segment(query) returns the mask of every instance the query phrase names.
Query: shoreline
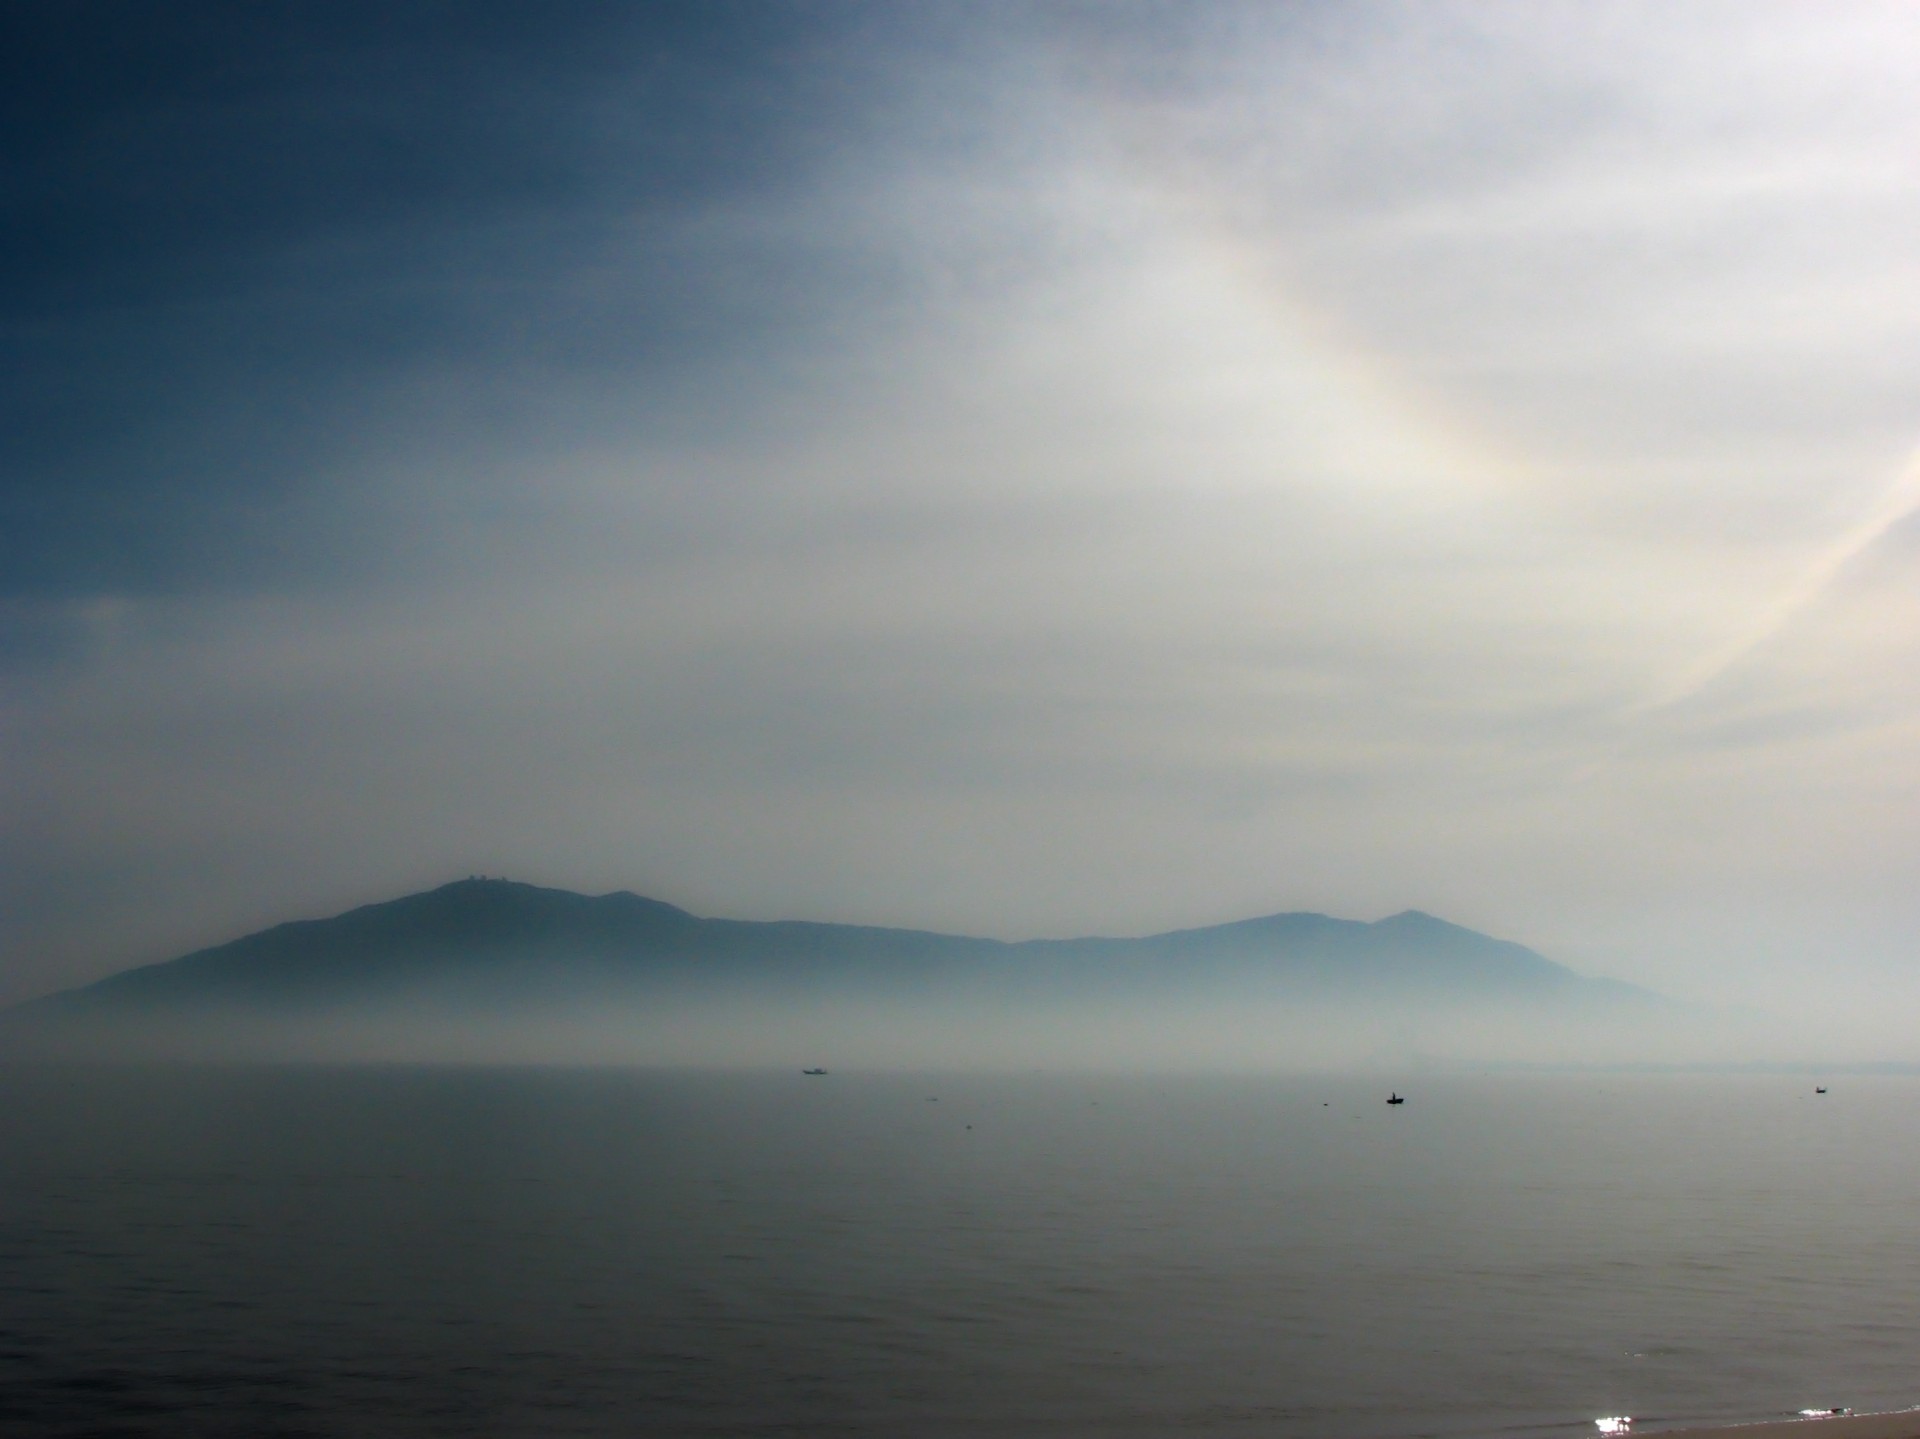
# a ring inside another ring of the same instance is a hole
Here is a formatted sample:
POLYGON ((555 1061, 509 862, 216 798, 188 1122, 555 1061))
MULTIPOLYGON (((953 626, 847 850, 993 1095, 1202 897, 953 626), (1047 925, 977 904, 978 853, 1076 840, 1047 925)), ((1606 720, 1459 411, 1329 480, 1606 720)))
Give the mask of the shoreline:
POLYGON ((1657 1439, 1814 1439, 1809 1431, 1817 1429, 1820 1439, 1920 1439, 1920 1408, 1905 1410, 1844 1415, 1795 1417, 1785 1419, 1669 1429, 1648 1429, 1640 1432, 1657 1439))

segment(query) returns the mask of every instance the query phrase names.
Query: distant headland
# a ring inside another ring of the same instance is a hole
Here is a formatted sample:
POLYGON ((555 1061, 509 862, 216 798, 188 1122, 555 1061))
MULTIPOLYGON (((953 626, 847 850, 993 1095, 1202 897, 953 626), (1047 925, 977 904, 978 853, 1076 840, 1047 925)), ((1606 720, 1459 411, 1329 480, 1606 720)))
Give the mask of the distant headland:
POLYGON ((323 919, 294 921, 17 1007, 0 1017, 0 1045, 215 1052, 407 1054, 410 1038, 435 1055, 461 1034, 488 1043, 550 1037, 564 1056, 569 1032, 596 1051, 624 1034, 638 1055, 685 1050, 661 1038, 694 1034, 778 1037, 782 1015, 810 1036, 840 1021, 951 1034, 985 1024, 978 1045, 996 1051, 1008 1031, 1029 1032, 1043 1049, 1049 1023, 1083 1049, 1087 1024, 1122 1041, 1127 1030, 1191 1027, 1197 1016, 1269 1016, 1279 1043, 1291 1020, 1402 1031, 1435 1020, 1621 1022, 1660 1014, 1668 1002, 1632 985, 1581 976, 1529 949, 1411 910, 1371 923, 1300 911, 1137 938, 1092 937, 1011 942, 915 930, 814 922, 711 919, 626 891, 593 896, 479 875, 323 919))

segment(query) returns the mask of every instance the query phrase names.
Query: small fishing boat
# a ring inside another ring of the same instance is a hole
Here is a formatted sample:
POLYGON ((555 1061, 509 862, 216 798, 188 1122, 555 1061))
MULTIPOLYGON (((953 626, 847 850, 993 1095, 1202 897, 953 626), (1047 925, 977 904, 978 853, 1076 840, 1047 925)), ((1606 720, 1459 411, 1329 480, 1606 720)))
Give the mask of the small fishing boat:
POLYGON ((802 1068, 802 1075, 815 1076, 823 1076, 828 1074, 828 1069, 817 1067, 811 1068, 802 1068))
POLYGON ((1406 1102, 1405 1098, 1399 1095, 1394 1091, 1386 1102, 1390 1105, 1400 1105, 1406 1102))

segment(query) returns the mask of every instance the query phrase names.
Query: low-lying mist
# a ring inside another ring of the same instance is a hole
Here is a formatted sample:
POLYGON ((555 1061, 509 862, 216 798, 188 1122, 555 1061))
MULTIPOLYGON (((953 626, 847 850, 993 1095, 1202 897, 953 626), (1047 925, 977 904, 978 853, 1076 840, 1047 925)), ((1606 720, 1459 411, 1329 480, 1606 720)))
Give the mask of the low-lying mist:
POLYGON ((1173 1000, 1034 1005, 977 997, 922 1004, 902 999, 709 997, 630 1005, 604 995, 516 1010, 420 1003, 285 1012, 216 1008, 156 1024, 141 1016, 112 1016, 12 1044, 13 1056, 97 1059, 578 1065, 857 1070, 1395 1072, 1409 1067, 1497 1065, 1579 1066, 1720 1064, 1823 1059, 1816 1045, 1782 1045, 1786 1027, 1762 1016, 1717 1016, 1680 1007, 1654 1014, 1563 1013, 1522 1006, 1294 1005, 1173 1000))
POLYGON ((851 925, 714 920, 626 892, 589 896, 502 880, 465 880, 324 919, 292 922, 0 1013, 0 1055, 119 1059, 640 1065, 719 1068, 1311 1071, 1483 1065, 1607 1066, 1904 1059, 1900 1054, 1861 1054, 1862 1040, 1743 1011, 1685 1005, 1636 986, 1580 975, 1525 947, 1412 910, 1370 923, 1299 911, 1134 939, 1090 938, 1020 942, 851 925))

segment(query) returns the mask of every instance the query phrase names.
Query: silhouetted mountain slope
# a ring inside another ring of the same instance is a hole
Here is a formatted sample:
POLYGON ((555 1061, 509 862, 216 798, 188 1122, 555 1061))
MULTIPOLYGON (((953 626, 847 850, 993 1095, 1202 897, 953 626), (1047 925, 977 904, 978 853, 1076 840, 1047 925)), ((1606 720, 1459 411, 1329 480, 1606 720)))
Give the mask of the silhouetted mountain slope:
POLYGON ((1007 1003, 1179 999, 1444 1003, 1561 1002, 1658 1005, 1658 997, 1628 985, 1584 979, 1528 949, 1412 911, 1370 924, 1299 912, 1136 939, 1090 938, 1014 943, 909 930, 831 924, 704 919, 658 901, 623 892, 593 897, 506 880, 466 880, 326 919, 285 924, 168 962, 140 968, 15 1009, 12 1024, 101 1016, 161 1016, 211 1012, 356 1010, 404 1001, 416 1013, 437 1004, 489 1008, 580 1002, 659 1004, 695 997, 841 997, 990 996, 1007 1003))

